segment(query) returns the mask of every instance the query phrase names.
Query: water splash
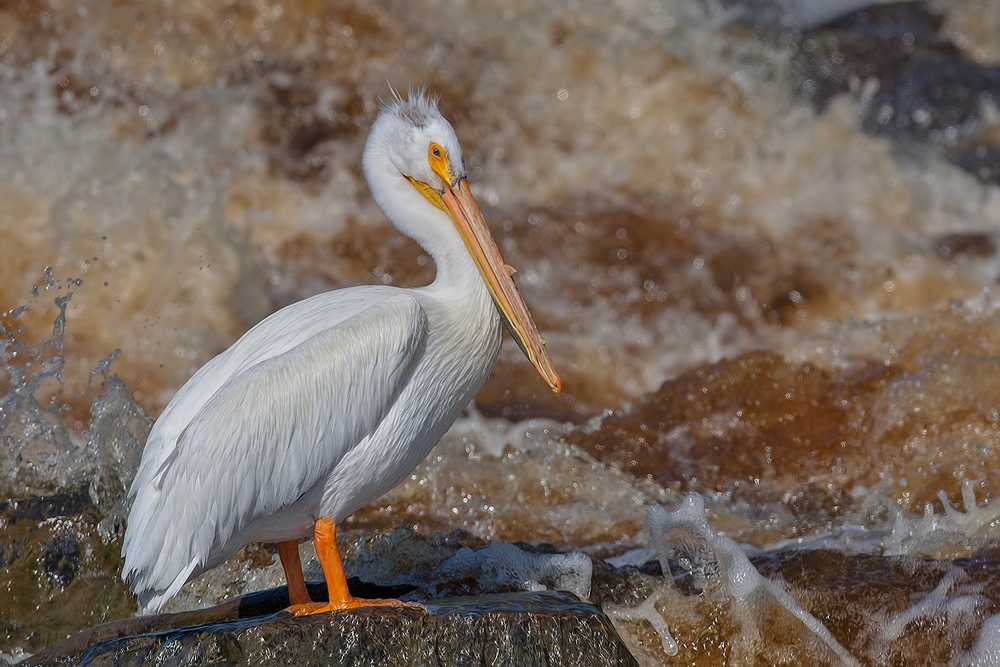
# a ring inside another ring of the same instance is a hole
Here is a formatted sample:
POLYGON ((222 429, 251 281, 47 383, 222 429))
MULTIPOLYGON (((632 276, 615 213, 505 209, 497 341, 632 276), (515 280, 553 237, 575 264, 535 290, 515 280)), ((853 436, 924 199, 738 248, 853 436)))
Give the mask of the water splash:
POLYGON ((733 620, 741 627, 730 639, 731 661, 752 660, 762 646, 764 633, 761 624, 768 614, 767 609, 776 605, 799 621, 806 630, 823 644, 843 663, 851 666, 860 664, 834 637, 818 619, 801 607, 779 583, 765 578, 758 572, 739 545, 731 539, 714 533, 706 520, 704 500, 700 494, 690 493, 685 496, 677 509, 669 512, 659 505, 650 506, 646 524, 661 565, 665 585, 634 607, 612 606, 608 611, 629 647, 653 661, 656 654, 633 625, 636 621, 648 623, 656 633, 663 651, 670 657, 678 653, 678 644, 670 632, 667 619, 658 604, 661 597, 675 597, 677 581, 689 581, 698 593, 727 603, 733 620))
POLYGON ((106 514, 98 525, 98 531, 105 545, 122 535, 131 504, 126 495, 136 472, 144 446, 153 422, 133 400, 124 383, 117 375, 109 375, 111 363, 121 354, 119 349, 101 361, 91 374, 89 385, 94 398, 91 407, 91 418, 88 433, 90 454, 94 461, 94 474, 90 481, 89 492, 92 502, 106 514), (94 382, 98 375, 101 379, 100 388, 95 388, 94 382))
MULTIPOLYGON (((44 340, 38 348, 32 348, 23 338, 26 330, 17 320, 30 309, 25 305, 0 315, 0 358, 9 380, 8 392, 0 399, 0 497, 11 498, 50 494, 83 486, 88 464, 85 455, 85 441, 72 435, 64 423, 63 414, 65 406, 58 403, 59 392, 54 392, 47 404, 40 403, 38 395, 56 385, 61 385, 65 361, 63 353, 67 306, 73 296, 71 291, 54 299, 58 312, 53 323, 51 338, 44 340)), ((51 288, 56 283, 46 271, 46 281, 51 288)))
POLYGON ((583 600, 589 600, 593 568, 590 558, 581 553, 561 554, 531 554, 513 545, 501 542, 494 542, 484 549, 474 550, 467 547, 463 548, 453 557, 441 565, 435 577, 455 579, 474 578, 482 589, 500 591, 512 585, 521 590, 534 591, 551 589, 571 591, 583 600))
MULTIPOLYGON (((75 433, 67 424, 68 405, 61 403, 68 305, 73 297, 73 291, 53 298, 57 311, 53 321, 51 336, 34 347, 26 336, 26 328, 18 321, 32 306, 24 305, 0 315, 0 360, 9 379, 7 393, 0 398, 0 498, 23 498, 86 489, 92 502, 103 512, 109 512, 125 494, 138 463, 142 448, 152 423, 134 401, 120 378, 110 373, 111 363, 122 353, 118 350, 99 362, 90 375, 89 388, 93 396, 89 429, 83 433, 75 433), (39 396, 50 395, 44 404, 39 396)), ((44 273, 46 290, 63 288, 61 281, 54 279, 50 267, 44 273)), ((66 287, 82 285, 80 279, 66 279, 66 287)))

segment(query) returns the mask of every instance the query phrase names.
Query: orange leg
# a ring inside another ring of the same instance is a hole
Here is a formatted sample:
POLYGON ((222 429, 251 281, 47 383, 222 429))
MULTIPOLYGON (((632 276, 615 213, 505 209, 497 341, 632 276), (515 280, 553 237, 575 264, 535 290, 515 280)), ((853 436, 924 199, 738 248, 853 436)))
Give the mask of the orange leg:
POLYGON ((293 604, 287 609, 297 616, 332 611, 343 610, 372 605, 406 606, 424 609, 422 606, 393 599, 378 599, 372 600, 355 598, 350 595, 336 543, 336 531, 332 519, 324 518, 316 521, 314 527, 314 539, 317 556, 324 571, 330 600, 327 604, 317 603, 293 604))
POLYGON ((312 603, 303 576, 297 541, 293 540, 278 543, 279 558, 283 567, 288 587, 289 600, 291 605, 302 605, 312 603))

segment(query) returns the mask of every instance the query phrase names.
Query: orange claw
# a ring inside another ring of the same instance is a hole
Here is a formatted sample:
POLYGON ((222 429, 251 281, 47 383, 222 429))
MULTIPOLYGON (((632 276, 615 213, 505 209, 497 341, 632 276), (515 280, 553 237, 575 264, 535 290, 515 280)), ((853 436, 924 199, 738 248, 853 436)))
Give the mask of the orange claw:
POLYGON ((310 602, 307 591, 304 600, 291 597, 293 588, 297 589, 301 581, 301 590, 305 592, 305 586, 298 557, 297 544, 293 542, 279 543, 279 552, 289 584, 290 605, 286 610, 297 616, 351 609, 364 606, 384 606, 407 607, 426 610, 422 605, 404 602, 394 599, 363 599, 350 596, 336 542, 336 531, 333 521, 327 517, 316 521, 314 525, 314 543, 317 555, 325 575, 329 597, 329 603, 310 602), (287 563, 282 545, 292 544, 295 550, 294 559, 290 555, 287 563))
POLYGON ((314 602, 306 604, 292 605, 285 610, 296 616, 301 616, 336 611, 340 611, 362 607, 373 606, 387 606, 399 608, 403 607, 412 608, 422 611, 428 611, 422 604, 401 601, 397 599, 365 599, 352 597, 344 606, 334 606, 329 603, 314 602))

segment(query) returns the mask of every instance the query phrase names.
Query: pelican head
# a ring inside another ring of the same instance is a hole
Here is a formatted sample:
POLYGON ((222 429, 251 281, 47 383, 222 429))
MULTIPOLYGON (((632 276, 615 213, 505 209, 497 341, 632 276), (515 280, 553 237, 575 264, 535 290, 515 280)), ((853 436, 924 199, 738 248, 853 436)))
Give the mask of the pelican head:
POLYGON ((417 93, 407 101, 399 99, 383 108, 372 129, 369 144, 377 146, 399 173, 416 182, 429 186, 443 194, 445 184, 452 184, 466 177, 461 146, 451 124, 441 115, 434 100, 417 93))
POLYGON ((407 101, 394 92, 394 101, 384 106, 372 127, 362 158, 363 168, 377 205, 396 227, 422 245, 439 262, 447 259, 457 232, 491 295, 507 328, 529 360, 554 392, 561 392, 561 381, 555 370, 542 338, 512 278, 513 268, 505 264, 469 188, 460 144, 452 126, 439 112, 436 101, 419 92, 411 92, 407 101))

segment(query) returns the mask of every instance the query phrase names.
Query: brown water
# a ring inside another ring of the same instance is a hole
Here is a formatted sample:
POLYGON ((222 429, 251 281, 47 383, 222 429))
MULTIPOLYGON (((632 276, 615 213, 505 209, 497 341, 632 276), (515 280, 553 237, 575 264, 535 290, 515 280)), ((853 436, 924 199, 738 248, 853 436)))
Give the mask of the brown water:
MULTIPOLYGON (((359 167, 363 140, 389 85, 428 84, 462 141, 472 187, 525 294, 565 383, 564 395, 553 397, 511 341, 475 405, 407 482, 346 522, 371 532, 406 523, 425 531, 461 528, 486 539, 542 541, 604 557, 651 545, 644 525, 651 502, 676 507, 679 491, 703 493, 712 530, 760 549, 818 540, 842 552, 956 559, 995 545, 1000 441, 1000 310, 988 291, 997 282, 1000 187, 948 161, 971 145, 1000 149, 1000 125, 988 99, 976 119, 912 145, 862 131, 877 86, 859 80, 820 111, 798 96, 794 76, 806 44, 736 22, 734 6, 695 2, 389 3, 379 8, 361 3, 70 3, 22 1, 0 6, 0 319, 30 349, 51 336, 56 297, 68 292, 61 389, 50 379, 38 394, 43 404, 54 390, 74 448, 84 450, 91 397, 87 381, 100 360, 121 349, 112 367, 147 413, 155 417, 189 375, 262 317, 305 295, 361 283, 424 284, 434 276, 428 256, 389 227, 371 200, 359 167), (885 533, 893 516, 908 530, 885 533)), ((994 2, 941 0, 930 7, 943 18, 938 35, 958 46, 966 62, 1000 63, 1000 10, 994 2)), ((13 496, 54 490, 15 484, 13 496)), ((788 14, 808 26, 811 4, 788 14)))

